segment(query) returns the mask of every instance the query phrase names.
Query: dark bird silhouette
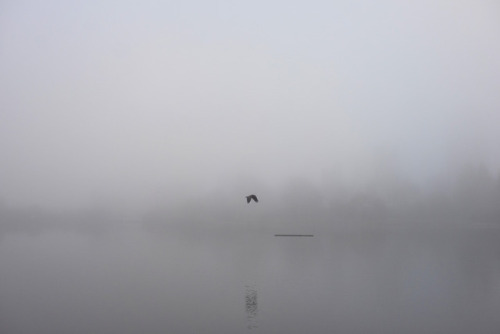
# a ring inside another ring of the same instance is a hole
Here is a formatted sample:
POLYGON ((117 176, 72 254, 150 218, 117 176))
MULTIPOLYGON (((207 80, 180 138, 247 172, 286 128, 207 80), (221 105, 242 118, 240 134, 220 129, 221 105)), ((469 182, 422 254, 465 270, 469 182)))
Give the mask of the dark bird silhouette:
POLYGON ((246 196, 247 203, 249 203, 253 200, 257 203, 258 203, 258 199, 257 199, 256 195, 252 194, 248 196, 246 196))

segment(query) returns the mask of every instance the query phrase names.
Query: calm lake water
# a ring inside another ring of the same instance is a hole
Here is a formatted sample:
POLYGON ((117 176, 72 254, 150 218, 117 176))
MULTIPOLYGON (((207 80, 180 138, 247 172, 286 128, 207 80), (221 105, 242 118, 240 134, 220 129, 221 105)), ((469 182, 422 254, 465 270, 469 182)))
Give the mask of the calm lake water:
POLYGON ((385 333, 500 333, 500 229, 491 226, 467 227, 348 227, 317 230, 256 229, 242 226, 231 228, 180 229, 128 223, 102 229, 86 228, 49 228, 30 233, 13 232, 3 233, 0 239, 0 332, 4 334, 17 333, 95 333, 385 333), (313 233, 315 237, 274 237, 275 233, 313 233))

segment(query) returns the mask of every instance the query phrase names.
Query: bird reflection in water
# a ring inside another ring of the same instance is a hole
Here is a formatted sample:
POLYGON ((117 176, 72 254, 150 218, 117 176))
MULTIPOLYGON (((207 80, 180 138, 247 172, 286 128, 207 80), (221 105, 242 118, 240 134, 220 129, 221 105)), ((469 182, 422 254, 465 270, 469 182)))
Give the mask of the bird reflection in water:
POLYGON ((247 328, 250 329, 257 328, 257 291, 254 287, 250 286, 246 285, 248 286, 245 286, 246 290, 245 297, 245 307, 247 315, 247 328))

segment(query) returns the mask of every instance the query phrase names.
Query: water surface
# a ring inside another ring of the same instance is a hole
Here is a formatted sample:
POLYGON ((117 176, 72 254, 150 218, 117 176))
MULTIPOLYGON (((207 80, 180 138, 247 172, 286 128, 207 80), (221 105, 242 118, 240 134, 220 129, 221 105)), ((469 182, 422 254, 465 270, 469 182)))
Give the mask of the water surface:
POLYGON ((491 226, 461 227, 431 225, 416 227, 381 226, 289 231, 284 228, 252 228, 242 225, 232 228, 196 228, 182 229, 165 226, 124 223, 101 229, 52 227, 29 233, 14 231, 1 234, 0 243, 0 333, 11 333, 306 333, 500 333, 500 229, 491 226), (274 237, 275 233, 297 233, 315 234, 307 238, 274 237))

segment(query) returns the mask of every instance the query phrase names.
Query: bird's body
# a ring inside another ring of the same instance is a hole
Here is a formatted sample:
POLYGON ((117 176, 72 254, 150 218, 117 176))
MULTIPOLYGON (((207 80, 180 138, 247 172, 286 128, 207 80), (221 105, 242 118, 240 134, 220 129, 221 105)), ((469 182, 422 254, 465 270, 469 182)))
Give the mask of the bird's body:
POLYGON ((258 203, 258 199, 257 199, 256 195, 252 194, 248 196, 246 196, 247 203, 250 203, 252 200, 256 202, 257 203, 258 203))

